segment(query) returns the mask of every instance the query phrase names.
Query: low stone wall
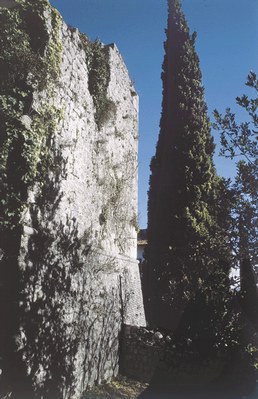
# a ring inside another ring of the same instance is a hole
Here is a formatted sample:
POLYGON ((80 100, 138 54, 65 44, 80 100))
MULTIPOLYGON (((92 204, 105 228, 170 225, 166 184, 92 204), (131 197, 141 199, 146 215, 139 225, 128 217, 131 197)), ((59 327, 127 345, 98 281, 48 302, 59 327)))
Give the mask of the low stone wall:
MULTIPOLYGON (((172 337, 158 331, 148 330, 146 328, 127 325, 123 325, 120 355, 120 374, 139 381, 151 383, 152 385, 159 384, 163 386, 184 387, 188 388, 202 386, 216 380, 223 372, 225 365, 225 358, 220 354, 205 358, 199 356, 197 352, 192 351, 189 346, 188 350, 184 350, 175 344, 172 337)), ((191 343, 186 341, 185 346, 191 343)))
POLYGON ((120 362, 120 373, 131 378, 144 382, 150 382, 159 363, 163 356, 164 346, 166 341, 160 332, 156 332, 139 327, 124 325, 122 332, 120 362))

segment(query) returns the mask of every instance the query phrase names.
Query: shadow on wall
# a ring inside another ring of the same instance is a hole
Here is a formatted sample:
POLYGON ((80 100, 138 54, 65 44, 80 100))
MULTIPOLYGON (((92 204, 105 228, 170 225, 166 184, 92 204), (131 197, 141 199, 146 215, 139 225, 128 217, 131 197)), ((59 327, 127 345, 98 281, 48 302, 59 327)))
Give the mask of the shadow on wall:
POLYGON ((121 324, 123 307, 121 296, 119 280, 109 289, 101 283, 103 271, 113 266, 114 259, 106 260, 105 264, 94 254, 88 242, 87 231, 81 239, 78 235, 78 228, 76 220, 67 218, 65 223, 57 219, 56 212, 62 199, 61 182, 66 176, 66 161, 52 143, 53 154, 49 175, 34 204, 30 204, 31 226, 35 234, 29 236, 25 249, 23 246, 22 262, 16 277, 20 275, 18 320, 16 327, 17 332, 15 337, 16 355, 8 359, 9 367, 3 373, 5 393, 10 392, 10 398, 17 399, 43 398, 52 399, 70 398, 81 393, 92 383, 101 381, 106 372, 113 374, 117 371, 118 334, 121 324), (16 367, 20 367, 19 378, 14 378, 16 367))

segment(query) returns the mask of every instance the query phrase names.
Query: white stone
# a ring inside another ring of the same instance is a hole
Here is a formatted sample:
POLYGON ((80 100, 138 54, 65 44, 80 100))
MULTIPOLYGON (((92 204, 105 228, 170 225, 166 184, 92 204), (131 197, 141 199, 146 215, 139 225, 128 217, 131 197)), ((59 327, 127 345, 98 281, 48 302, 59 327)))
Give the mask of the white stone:
POLYGON ((24 225, 23 227, 23 231, 25 235, 29 235, 27 236, 33 235, 38 233, 36 229, 29 226, 24 225))
POLYGON ((163 339, 163 337, 162 333, 159 332, 155 332, 154 337, 157 341, 159 341, 163 339))
POLYGON ((21 122, 25 128, 29 130, 31 129, 32 119, 27 115, 23 115, 20 119, 21 122))

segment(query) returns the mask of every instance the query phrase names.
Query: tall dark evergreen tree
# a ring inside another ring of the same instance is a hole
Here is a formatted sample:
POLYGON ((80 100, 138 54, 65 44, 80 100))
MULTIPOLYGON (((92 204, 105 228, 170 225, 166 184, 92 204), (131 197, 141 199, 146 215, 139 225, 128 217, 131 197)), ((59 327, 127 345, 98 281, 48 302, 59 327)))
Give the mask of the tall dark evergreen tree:
POLYGON ((219 180, 216 174, 212 159, 214 148, 213 140, 210 133, 210 125, 205 102, 198 57, 195 50, 195 41, 196 33, 190 35, 188 26, 180 4, 179 0, 168 0, 168 25, 162 76, 163 86, 163 98, 159 137, 155 155, 151 162, 151 170, 148 212, 148 247, 146 251, 146 262, 144 276, 144 288, 147 319, 152 326, 176 329, 185 307, 201 287, 203 283, 219 264, 220 252, 223 246, 217 245, 219 238, 222 242, 217 225, 216 211, 214 207, 219 180))

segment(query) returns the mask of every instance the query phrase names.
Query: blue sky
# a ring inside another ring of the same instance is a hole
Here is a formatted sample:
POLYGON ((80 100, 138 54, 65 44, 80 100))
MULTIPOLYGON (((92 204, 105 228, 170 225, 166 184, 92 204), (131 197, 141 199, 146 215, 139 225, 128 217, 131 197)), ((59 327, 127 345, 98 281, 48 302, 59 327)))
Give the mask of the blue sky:
MULTIPOLYGON (((161 108, 161 95, 162 89, 160 77, 163 58, 163 43, 165 39, 164 28, 166 27, 167 11, 166 0, 50 0, 51 4, 58 9, 67 23, 78 28, 93 40, 98 38, 105 44, 115 42, 122 54, 140 98, 139 185, 139 224, 142 229, 147 226, 147 194, 149 178, 149 167, 150 159, 154 154, 159 131, 159 123, 161 108)), ((216 108, 223 112, 228 105, 239 115, 239 120, 245 120, 245 115, 239 107, 235 106, 235 97, 249 91, 244 85, 248 72, 252 69, 258 73, 258 0, 181 0, 183 9, 191 31, 197 31, 196 47, 199 57, 209 114, 212 120, 212 111, 216 108)), ((214 160, 219 174, 228 177, 234 173, 233 163, 216 155, 214 160)), ((215 142, 218 143, 218 134, 215 132, 215 142)))

